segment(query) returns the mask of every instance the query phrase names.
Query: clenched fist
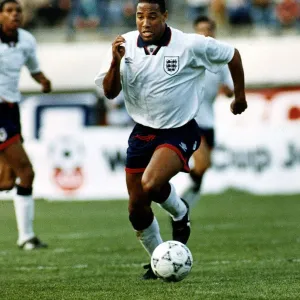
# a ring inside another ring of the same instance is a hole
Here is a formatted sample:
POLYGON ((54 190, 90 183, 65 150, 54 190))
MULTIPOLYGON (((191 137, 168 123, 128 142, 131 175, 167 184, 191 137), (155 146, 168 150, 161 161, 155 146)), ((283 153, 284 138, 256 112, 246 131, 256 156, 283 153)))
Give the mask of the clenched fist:
POLYGON ((231 104, 230 106, 231 112, 235 115, 243 113, 247 108, 247 103, 246 99, 242 98, 244 99, 234 99, 231 104))

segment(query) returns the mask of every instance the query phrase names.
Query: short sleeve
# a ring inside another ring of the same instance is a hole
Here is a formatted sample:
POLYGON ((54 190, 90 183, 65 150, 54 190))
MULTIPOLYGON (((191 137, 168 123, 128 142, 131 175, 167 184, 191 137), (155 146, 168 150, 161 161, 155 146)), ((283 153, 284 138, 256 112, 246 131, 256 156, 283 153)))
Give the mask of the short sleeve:
POLYGON ((27 59, 25 64, 31 74, 35 74, 40 72, 40 68, 37 56, 37 49, 35 37, 31 36, 30 45, 30 51, 28 51, 28 54, 27 59))
POLYGON ((108 71, 109 71, 112 60, 112 50, 111 46, 109 50, 107 53, 106 57, 102 60, 99 73, 96 75, 95 80, 95 84, 101 89, 103 89, 103 81, 108 71))
POLYGON ((227 64, 232 60, 234 53, 235 48, 226 43, 218 41, 215 39, 209 37, 205 37, 200 35, 195 35, 193 46, 193 51, 195 58, 196 66, 203 66, 211 72, 215 73, 221 71, 222 67, 227 64))

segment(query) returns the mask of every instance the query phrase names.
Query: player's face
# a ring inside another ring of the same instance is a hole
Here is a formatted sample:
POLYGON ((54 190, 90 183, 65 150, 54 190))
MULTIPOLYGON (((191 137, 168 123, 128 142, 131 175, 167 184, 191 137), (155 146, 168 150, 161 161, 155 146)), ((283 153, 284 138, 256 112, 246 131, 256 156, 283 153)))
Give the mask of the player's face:
POLYGON ((4 5, 2 12, 0 12, 0 23, 1 23, 4 30, 15 30, 21 26, 22 22, 22 17, 23 17, 22 13, 22 9, 20 5, 16 3, 12 2, 9 2, 4 5))
POLYGON ((215 32, 212 28, 211 24, 208 22, 199 22, 195 27, 195 32, 198 34, 203 35, 207 37, 215 37, 215 32))
POLYGON ((166 11, 163 15, 160 11, 160 8, 158 4, 144 3, 139 3, 137 7, 136 20, 137 28, 143 40, 147 42, 150 42, 159 40, 163 34, 165 29, 165 24, 168 14, 166 11))

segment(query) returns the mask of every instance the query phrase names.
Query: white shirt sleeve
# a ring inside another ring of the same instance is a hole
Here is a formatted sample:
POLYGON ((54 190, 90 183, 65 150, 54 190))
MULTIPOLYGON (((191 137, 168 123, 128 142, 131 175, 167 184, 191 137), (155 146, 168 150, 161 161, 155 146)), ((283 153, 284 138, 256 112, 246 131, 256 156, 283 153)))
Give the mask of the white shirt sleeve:
POLYGON ((37 56, 37 51, 36 41, 34 37, 32 36, 30 53, 28 53, 27 59, 25 63, 28 69, 31 74, 35 74, 40 72, 40 68, 37 56))
POLYGON ((193 44, 193 51, 195 59, 195 67, 204 67, 211 72, 216 73, 220 71, 224 65, 228 64, 232 59, 234 55, 234 47, 226 43, 218 41, 215 39, 195 34, 193 44))
POLYGON ((230 71, 228 66, 226 66, 228 65, 224 66, 221 72, 221 84, 222 84, 226 86, 233 91, 234 90, 234 86, 230 71))
POLYGON ((95 83, 102 91, 103 87, 103 81, 106 75, 109 70, 112 60, 112 49, 111 46, 106 56, 102 61, 99 73, 96 75, 95 79, 95 83))

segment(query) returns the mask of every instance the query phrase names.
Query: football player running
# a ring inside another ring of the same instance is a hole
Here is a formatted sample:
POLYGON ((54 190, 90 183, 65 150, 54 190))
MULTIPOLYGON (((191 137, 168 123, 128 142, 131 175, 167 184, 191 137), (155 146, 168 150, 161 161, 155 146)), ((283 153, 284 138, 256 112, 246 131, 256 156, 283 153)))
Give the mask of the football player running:
POLYGON ((36 53, 36 42, 34 37, 28 32, 20 28, 22 23, 22 8, 18 0, 2 0, 0 3, 0 190, 5 191, 16 187, 16 194, 14 197, 14 203, 18 232, 18 237, 17 244, 21 249, 30 250, 48 247, 35 234, 33 229, 34 207, 34 201, 32 195, 32 189, 34 177, 34 173, 32 165, 22 144, 19 104, 21 97, 18 87, 21 69, 25 65, 28 69, 33 79, 41 85, 43 93, 49 93, 51 90, 51 82, 46 77, 40 69, 36 53), (17 177, 19 181, 16 185, 17 177))
MULTIPOLYGON (((228 65, 223 66, 219 72, 213 73, 208 70, 205 71, 204 97, 199 110, 195 118, 201 130, 201 146, 193 153, 194 164, 189 174, 191 181, 188 188, 184 192, 182 197, 187 201, 190 206, 194 205, 200 198, 200 193, 203 176, 211 164, 211 159, 212 151, 214 148, 215 142, 214 119, 213 104, 219 92, 220 91, 228 97, 232 97, 234 94, 233 90, 234 88, 233 83, 228 65)), ((211 19, 205 16, 199 16, 194 22, 195 33, 209 37, 215 38, 216 26, 215 22, 211 19)))
MULTIPOLYGON (((186 34, 166 24, 168 14, 164 0, 139 0, 137 5, 136 18, 137 30, 116 37, 109 52, 109 57, 103 64, 95 80, 96 84, 103 89, 107 98, 114 99, 123 90, 126 108, 136 124, 129 138, 128 144, 126 166, 126 180, 129 197, 128 211, 131 224, 144 248, 150 256, 156 247, 162 242, 158 223, 151 208, 152 201, 159 203, 171 216, 173 229, 172 238, 186 244, 190 235, 189 209, 187 203, 180 198, 176 192, 175 187, 168 181, 179 172, 189 172, 188 160, 200 144, 200 131, 195 119, 201 101, 204 97, 205 69, 215 72, 220 71, 228 63, 234 83, 235 98, 231 104, 231 109, 234 114, 240 114, 248 107, 245 97, 243 68, 239 52, 230 45, 196 34, 186 34)), ((149 265, 147 270, 142 279, 157 279, 149 265)))

